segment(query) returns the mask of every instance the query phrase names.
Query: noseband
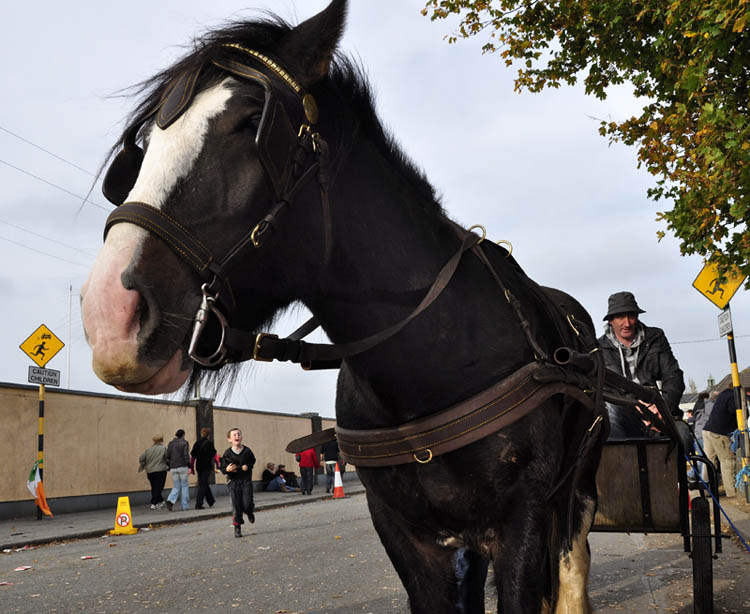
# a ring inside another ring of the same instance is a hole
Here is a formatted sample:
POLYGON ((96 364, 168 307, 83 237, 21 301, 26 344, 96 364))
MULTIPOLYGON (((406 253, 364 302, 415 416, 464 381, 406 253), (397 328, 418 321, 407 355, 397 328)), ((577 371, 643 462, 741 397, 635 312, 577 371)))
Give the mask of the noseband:
MULTIPOLYGON (((317 102, 280 66, 266 55, 236 44, 224 45, 242 53, 245 58, 259 63, 293 92, 302 108, 293 114, 305 117, 296 130, 269 74, 232 59, 212 60, 214 65, 232 75, 260 84, 264 89, 265 101, 255 141, 262 166, 272 188, 275 202, 263 218, 219 259, 187 228, 154 206, 143 202, 124 202, 136 182, 145 153, 135 142, 142 123, 135 126, 125 135, 123 148, 114 159, 104 178, 103 194, 118 207, 106 220, 104 238, 115 223, 125 222, 135 224, 158 236, 179 256, 192 267, 203 281, 201 305, 196 312, 189 350, 189 357, 204 368, 218 369, 231 359, 230 354, 243 356, 247 351, 242 332, 231 328, 223 309, 232 314, 237 307, 226 271, 235 258, 249 246, 260 248, 276 226, 278 219, 294 200, 301 187, 312 177, 317 175, 321 196, 324 224, 324 265, 330 257, 331 241, 330 207, 328 200, 328 145, 314 128, 318 120, 317 102), (208 355, 199 354, 198 344, 211 315, 215 316, 221 329, 221 338, 215 351, 208 355)), ((143 121, 156 114, 155 124, 165 130, 190 106, 200 69, 180 75, 168 88, 160 103, 143 121)))

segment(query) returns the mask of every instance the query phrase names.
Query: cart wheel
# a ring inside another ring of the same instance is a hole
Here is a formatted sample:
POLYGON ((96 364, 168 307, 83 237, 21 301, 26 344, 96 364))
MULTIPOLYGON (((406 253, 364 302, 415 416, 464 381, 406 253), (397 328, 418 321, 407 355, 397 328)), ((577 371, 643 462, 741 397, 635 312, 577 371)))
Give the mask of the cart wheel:
POLYGON ((692 543, 691 547, 693 567, 694 606, 694 614, 713 614, 713 572, 712 543, 709 504, 708 499, 704 497, 697 497, 691 501, 692 531, 692 543))

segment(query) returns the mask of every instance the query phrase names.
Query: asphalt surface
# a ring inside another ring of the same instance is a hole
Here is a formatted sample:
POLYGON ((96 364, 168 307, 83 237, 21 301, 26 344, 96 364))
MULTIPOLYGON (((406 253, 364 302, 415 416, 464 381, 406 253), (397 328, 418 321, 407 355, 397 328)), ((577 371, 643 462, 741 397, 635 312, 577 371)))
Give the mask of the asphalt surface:
MULTIPOLYGON (((94 538, 68 540, 0 556, 0 586, 0 610, 5 614, 69 613, 122 614, 137 612, 231 612, 303 614, 408 614, 407 596, 373 529, 364 496, 330 499, 324 493, 304 500, 309 504, 259 508, 255 524, 243 526, 244 538, 235 540, 228 516, 154 526, 133 536, 100 535, 94 538)), ((660 614, 687 614, 692 612, 692 566, 679 535, 604 534, 591 534, 592 562, 589 591, 597 614, 656 612, 660 614)), ((750 555, 735 541, 725 541, 725 549, 714 562, 714 611, 735 614, 750 612, 750 555)), ((486 593, 487 614, 497 614, 496 597, 491 573, 486 593)), ((302 495, 287 495, 302 501, 302 495)))

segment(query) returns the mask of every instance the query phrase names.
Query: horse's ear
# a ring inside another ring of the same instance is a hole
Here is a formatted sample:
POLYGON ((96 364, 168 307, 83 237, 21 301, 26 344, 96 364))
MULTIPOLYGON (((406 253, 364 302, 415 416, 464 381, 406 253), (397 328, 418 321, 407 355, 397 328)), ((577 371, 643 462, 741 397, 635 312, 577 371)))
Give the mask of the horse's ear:
POLYGON ((295 76, 301 81, 303 85, 308 86, 322 79, 327 75, 329 66, 335 50, 343 32, 347 10, 347 0, 332 0, 328 7, 316 15, 298 25, 280 41, 279 56, 287 62, 291 61, 296 64, 295 76))

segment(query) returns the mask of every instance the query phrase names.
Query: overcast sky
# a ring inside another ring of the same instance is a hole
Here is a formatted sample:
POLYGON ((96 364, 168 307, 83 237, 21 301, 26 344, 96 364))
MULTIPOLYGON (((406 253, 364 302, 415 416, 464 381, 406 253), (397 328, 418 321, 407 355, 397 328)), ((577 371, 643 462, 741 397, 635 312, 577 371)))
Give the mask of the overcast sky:
MULTIPOLYGON (((644 310, 643 322, 664 328, 686 376, 702 388, 710 373, 718 380, 730 371, 727 344, 718 334, 717 308, 690 286, 703 265, 699 257, 680 257, 677 240, 670 236, 657 243, 656 213, 663 204, 647 200, 646 191, 654 179, 637 167, 634 149, 610 145, 598 135, 596 118, 622 120, 640 108, 626 87, 614 90, 606 102, 584 96, 581 88, 564 88, 533 95, 513 93, 513 73, 497 56, 481 56, 480 41, 448 45, 444 39, 456 22, 431 22, 420 14, 421 0, 355 0, 352 4, 342 47, 366 66, 383 122, 438 189, 448 215, 465 226, 484 224, 492 239, 512 241, 515 258, 537 282, 565 290, 580 300, 600 327, 610 293, 630 289, 644 310)), ((294 23, 313 14, 327 3, 319 0, 255 0, 249 5, 225 0, 107 3, 82 1, 70 3, 12 3, 5 7, 1 50, 5 65, 0 75, 3 97, 0 109, 0 295, 2 299, 0 335, 0 381, 26 384, 29 360, 17 346, 43 322, 68 345, 47 367, 62 370, 62 384, 76 390, 117 393, 94 377, 80 319, 79 292, 101 243, 102 227, 111 207, 95 185, 91 202, 81 206, 100 164, 116 138, 133 101, 113 96, 120 90, 145 78, 177 59, 193 36, 231 19, 253 16, 253 7, 270 8, 294 23)), ((295 366, 263 363, 246 369, 231 398, 217 401, 235 407, 294 413, 312 411, 332 417, 336 372, 308 373, 295 366)), ((741 289, 731 302, 740 368, 750 365, 750 298, 741 289)), ((289 333, 305 312, 282 322, 276 332, 289 333)))

